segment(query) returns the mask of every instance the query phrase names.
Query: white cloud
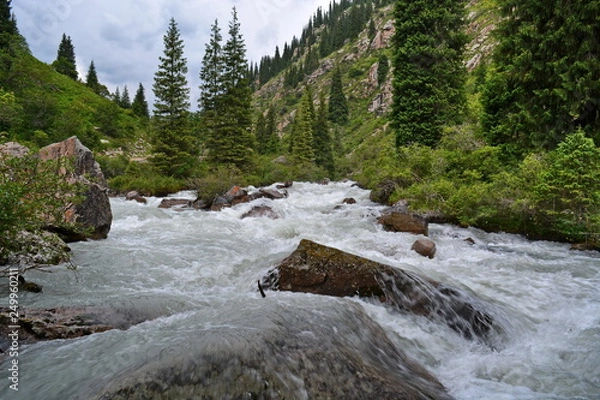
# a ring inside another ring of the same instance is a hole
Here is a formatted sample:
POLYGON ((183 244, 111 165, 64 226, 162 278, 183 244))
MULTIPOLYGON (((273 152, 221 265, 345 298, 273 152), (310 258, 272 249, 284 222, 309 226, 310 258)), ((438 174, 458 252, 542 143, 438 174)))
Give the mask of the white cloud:
POLYGON ((110 90, 127 85, 131 93, 135 90, 140 82, 145 86, 147 97, 152 98, 152 80, 158 66, 158 58, 163 52, 163 39, 170 17, 175 18, 184 41, 189 71, 188 79, 192 92, 192 105, 196 104, 199 69, 212 22, 217 18, 226 41, 232 6, 236 6, 250 61, 258 62, 263 55, 273 55, 276 44, 282 47, 285 41, 289 43, 294 35, 300 36, 303 28, 319 6, 326 8, 331 0, 261 0, 251 1, 229 0, 214 1, 202 0, 52 0, 22 0, 12 3, 20 32, 27 40, 34 55, 45 62, 50 63, 55 59, 58 46, 63 32, 71 37, 75 49, 80 75, 84 78, 90 63, 94 59, 100 81, 108 86, 110 90))

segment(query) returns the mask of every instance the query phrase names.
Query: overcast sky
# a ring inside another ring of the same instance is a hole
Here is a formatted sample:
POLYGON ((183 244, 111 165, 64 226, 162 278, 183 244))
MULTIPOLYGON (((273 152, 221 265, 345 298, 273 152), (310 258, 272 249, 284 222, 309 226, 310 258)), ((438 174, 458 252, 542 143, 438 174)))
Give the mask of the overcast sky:
POLYGON ((198 95, 198 76, 211 25, 217 18, 225 42, 232 8, 236 7, 247 49, 248 61, 258 62, 263 55, 274 55, 275 45, 283 46, 284 42, 290 43, 293 36, 300 36, 303 28, 320 5, 326 11, 331 0, 214 0, 13 0, 12 6, 20 32, 26 39, 34 56, 47 63, 53 62, 63 33, 70 37, 74 46, 80 78, 84 79, 91 61, 94 61, 100 82, 108 86, 112 93, 117 86, 122 89, 127 84, 132 99, 140 81, 144 86, 152 109, 152 81, 164 49, 163 40, 171 17, 176 19, 185 46, 185 56, 188 62, 188 81, 192 90, 191 103, 195 109, 198 95))

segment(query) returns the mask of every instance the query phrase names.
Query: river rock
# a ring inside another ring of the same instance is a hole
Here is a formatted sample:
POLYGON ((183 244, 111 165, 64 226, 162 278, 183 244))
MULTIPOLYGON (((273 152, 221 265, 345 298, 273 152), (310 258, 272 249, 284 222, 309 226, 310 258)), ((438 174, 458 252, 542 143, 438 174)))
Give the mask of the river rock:
POLYGON ((250 218, 250 217, 257 218, 264 218, 264 217, 272 219, 280 219, 279 215, 271 207, 264 205, 254 207, 250 210, 242 215, 241 219, 250 218))
POLYGON ((270 189, 265 188, 261 188, 258 190, 259 191, 252 194, 252 198, 253 200, 263 198, 265 198, 273 200, 277 200, 286 198, 288 195, 286 191, 281 191, 270 189))
POLYGON ((126 194, 125 199, 128 201, 135 201, 142 204, 146 204, 147 202, 146 198, 142 197, 137 191, 131 191, 126 194))
POLYGON ((81 143, 77 137, 72 137, 64 141, 47 146, 41 149, 39 153, 41 160, 57 160, 64 157, 75 159, 75 169, 72 174, 65 170, 60 171, 69 181, 83 183, 87 188, 83 201, 79 204, 69 207, 64 214, 65 218, 63 222, 80 224, 85 228, 89 229, 89 233, 83 234, 59 224, 57 227, 51 226, 51 230, 58 232, 67 241, 83 240, 87 238, 96 239, 102 239, 106 238, 111 227, 112 221, 112 213, 109 200, 107 183, 100 167, 90 150, 81 143))
POLYGON ((34 232, 22 231, 15 237, 15 248, 20 249, 9 253, 5 259, 0 259, 0 265, 55 265, 67 262, 70 258, 70 249, 66 243, 56 234, 48 232, 34 232))
POLYGON ((289 180, 288 180, 281 184, 278 184, 276 185, 277 189, 284 189, 289 188, 293 186, 293 181, 289 180))
POLYGON ((105 389, 96 395, 86 396, 103 400, 140 399, 204 399, 208 400, 235 399, 428 399, 447 400, 451 399, 440 382, 424 368, 406 356, 389 338, 379 324, 372 320, 359 305, 334 299, 320 312, 314 312, 315 303, 307 302, 286 304, 260 299, 260 307, 250 302, 232 304, 232 310, 215 322, 207 324, 201 311, 196 315, 187 316, 187 325, 198 326, 198 331, 190 331, 188 335, 159 349, 147 348, 147 358, 139 365, 116 373, 113 381, 105 384, 105 389))
POLYGON ((406 232, 416 234, 428 235, 428 221, 422 216, 408 211, 408 205, 406 201, 401 201, 383 212, 382 215, 378 218, 378 222, 383 225, 385 230, 393 232, 406 232))
POLYGON ((421 276, 351 254, 307 240, 302 240, 296 250, 261 280, 262 288, 267 289, 309 293, 342 297, 347 296, 374 297, 399 310, 427 317, 444 323, 467 338, 479 338, 485 342, 494 331, 503 331, 482 302, 465 292, 421 276))
POLYGON ((427 257, 431 259, 435 257, 436 251, 436 244, 429 239, 418 239, 412 244, 411 250, 415 251, 422 256, 427 257))

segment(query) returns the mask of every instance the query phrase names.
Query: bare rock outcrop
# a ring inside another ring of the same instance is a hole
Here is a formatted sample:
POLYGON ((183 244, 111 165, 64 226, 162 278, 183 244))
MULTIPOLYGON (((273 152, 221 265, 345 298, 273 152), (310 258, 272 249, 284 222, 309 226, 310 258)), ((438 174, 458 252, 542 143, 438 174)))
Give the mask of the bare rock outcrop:
POLYGON ((57 160, 65 158, 74 160, 74 171, 70 172, 65 167, 60 172, 68 181, 82 183, 86 188, 83 201, 73 206, 69 206, 64 215, 64 221, 58 221, 50 222, 50 229, 57 232, 67 241, 74 241, 88 239, 102 239, 106 238, 111 227, 112 221, 112 216, 106 180, 99 165, 95 160, 93 153, 79 141, 78 137, 72 137, 61 142, 49 145, 40 150, 39 155, 42 160, 57 160), (89 234, 83 234, 79 232, 62 226, 63 222, 68 224, 76 223, 89 230, 89 234))

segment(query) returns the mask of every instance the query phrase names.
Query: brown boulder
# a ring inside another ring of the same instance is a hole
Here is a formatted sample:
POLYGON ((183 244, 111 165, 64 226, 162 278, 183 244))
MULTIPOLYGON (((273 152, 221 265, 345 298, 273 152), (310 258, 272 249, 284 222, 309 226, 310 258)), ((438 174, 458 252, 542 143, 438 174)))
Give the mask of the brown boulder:
POLYGON ((411 249, 423 256, 431 259, 435 257, 436 251, 436 244, 432 241, 428 239, 418 239, 412 245, 411 249))
POLYGON ((146 198, 142 197, 137 191, 131 191, 126 194, 125 199, 128 201, 135 201, 142 204, 146 204, 147 202, 146 198))
POLYGON ((243 214, 241 218, 243 219, 253 217, 257 218, 266 217, 272 219, 279 219, 279 216, 271 207, 264 205, 260 206, 255 206, 249 211, 243 214))
POLYGON ((40 150, 39 155, 42 160, 57 160, 64 157, 74 159, 74 171, 70 172, 65 169, 59 171, 67 180, 84 184, 87 188, 82 202, 67 209, 64 215, 64 220, 58 223, 50 222, 59 226, 51 226, 50 229, 57 232, 68 241, 83 240, 87 238, 96 239, 102 239, 106 238, 111 227, 112 221, 112 213, 108 193, 107 183, 99 165, 95 160, 92 152, 80 142, 77 137, 72 137, 64 141, 47 146, 40 150), (89 234, 84 235, 79 232, 62 226, 61 222, 81 224, 84 228, 89 229, 89 234))
POLYGON ((428 221, 422 216, 408 211, 408 204, 402 200, 383 212, 382 215, 378 218, 378 222, 383 225, 385 230, 393 232, 406 232, 416 234, 428 235, 428 221))
POLYGON ((500 329, 493 318, 479 301, 466 293, 438 282, 389 266, 307 240, 302 240, 296 250, 263 278, 261 282, 262 287, 267 289, 309 293, 342 297, 347 296, 375 297, 397 309, 441 321, 468 338, 476 337, 486 340, 494 328, 500 329))

